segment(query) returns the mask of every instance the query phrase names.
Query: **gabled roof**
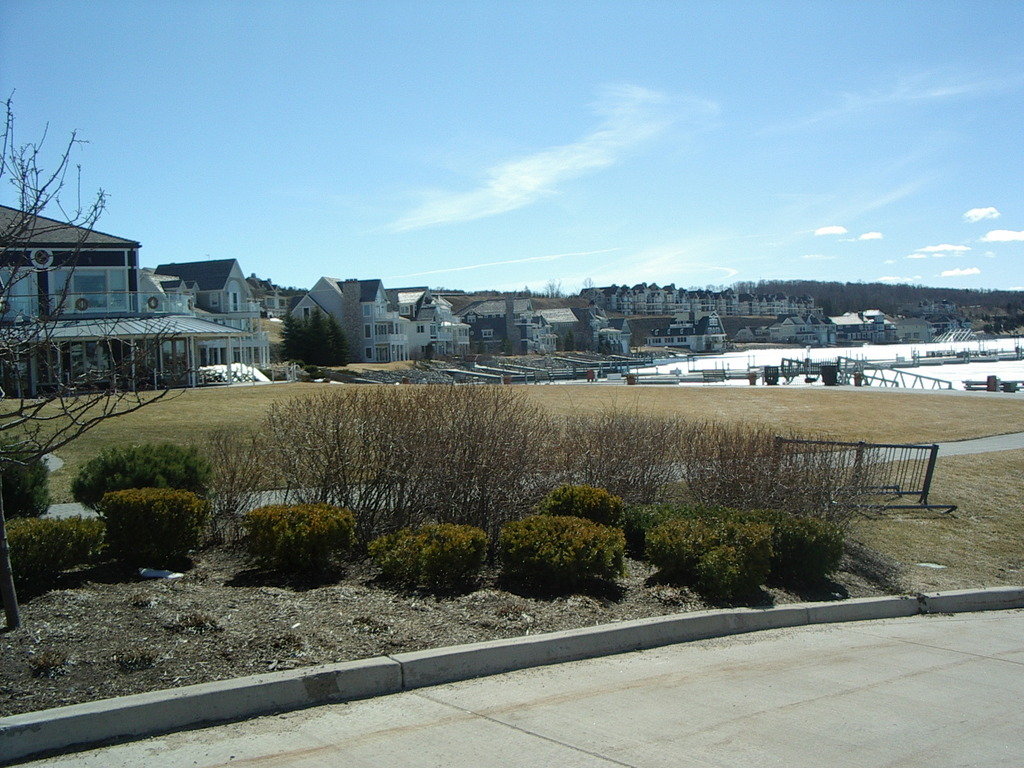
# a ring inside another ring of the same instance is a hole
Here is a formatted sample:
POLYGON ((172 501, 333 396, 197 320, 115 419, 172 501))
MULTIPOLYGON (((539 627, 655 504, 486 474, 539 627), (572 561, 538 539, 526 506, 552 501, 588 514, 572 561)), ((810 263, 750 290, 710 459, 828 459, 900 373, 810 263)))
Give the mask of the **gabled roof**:
POLYGON ((183 284, 182 280, 178 277, 159 274, 148 268, 141 268, 139 272, 140 290, 147 291, 164 292, 181 288, 183 284))
POLYGON ((159 274, 179 277, 187 283, 196 283, 199 291, 209 291, 222 290, 233 269, 238 263, 236 259, 224 259, 181 263, 174 263, 158 265, 155 271, 159 274))
POLYGON ((17 209, 0 205, 0 231, 4 236, 13 238, 16 244, 24 244, 36 247, 54 246, 73 247, 81 245, 108 245, 132 248, 139 248, 141 243, 94 230, 72 225, 42 216, 27 214, 17 209))
POLYGON ((536 314, 542 317, 549 323, 577 323, 578 317, 572 308, 552 308, 538 310, 536 314))
MULTIPOLYGON (((458 316, 463 316, 472 312, 479 315, 504 315, 506 306, 505 299, 486 299, 474 301, 456 313, 458 316)), ((513 310, 514 314, 524 314, 533 311, 532 306, 532 301, 527 298, 517 298, 513 300, 513 310)))
POLYGON ((360 303, 367 303, 376 301, 378 293, 383 287, 381 279, 369 279, 367 280, 358 280, 360 291, 360 303))

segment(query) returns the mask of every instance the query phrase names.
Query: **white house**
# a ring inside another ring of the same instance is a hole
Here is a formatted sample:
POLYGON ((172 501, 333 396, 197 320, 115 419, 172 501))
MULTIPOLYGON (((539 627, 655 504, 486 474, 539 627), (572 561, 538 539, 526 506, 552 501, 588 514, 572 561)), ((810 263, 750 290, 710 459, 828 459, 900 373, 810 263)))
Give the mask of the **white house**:
POLYGON ((391 305, 381 280, 338 279, 324 276, 320 278, 308 292, 296 303, 291 312, 296 317, 309 318, 313 312, 321 311, 334 317, 338 322, 347 340, 350 358, 358 362, 383 363, 410 359, 410 346, 407 332, 408 320, 399 314, 397 304, 391 305))
MULTIPOLYGON (((161 388, 199 385, 204 345, 238 349, 250 331, 211 321, 196 307, 194 294, 164 290, 162 282, 153 280, 138 266, 139 242, 0 206, 0 231, 12 231, 20 221, 26 224, 16 243, 0 253, 0 335, 6 348, 25 351, 15 364, 8 360, 0 375, 5 393, 29 397, 45 389, 161 388)), ((258 363, 251 354, 241 354, 237 362, 258 363)))
POLYGON ((656 346, 688 349, 695 352, 716 352, 725 349, 726 334, 717 313, 699 314, 690 312, 677 315, 673 323, 666 328, 652 330, 646 341, 648 346, 656 346))
POLYGON ((836 327, 830 318, 812 314, 788 315, 781 317, 774 323, 767 328, 768 340, 775 343, 796 343, 801 345, 824 346, 834 345, 836 341, 836 327))
POLYGON ((243 335, 221 341, 205 341, 199 346, 201 365, 215 365, 246 362, 261 366, 269 365, 269 337, 259 326, 261 308, 236 259, 224 259, 162 264, 152 271, 143 269, 143 279, 152 282, 153 286, 169 294, 182 295, 191 297, 196 315, 208 321, 242 331, 243 335))

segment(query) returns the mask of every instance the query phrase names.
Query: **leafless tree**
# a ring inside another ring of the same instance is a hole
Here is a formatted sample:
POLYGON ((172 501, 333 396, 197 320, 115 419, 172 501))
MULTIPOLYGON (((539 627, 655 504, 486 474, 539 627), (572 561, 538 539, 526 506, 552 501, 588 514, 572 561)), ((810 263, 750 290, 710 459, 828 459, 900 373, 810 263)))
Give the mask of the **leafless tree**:
MULTIPOLYGON (((25 391, 21 378, 28 365, 48 366, 58 359, 59 345, 57 338, 67 297, 66 289, 37 313, 22 314, 15 305, 25 292, 18 289, 48 266, 41 254, 33 254, 32 245, 60 233, 68 240, 64 252, 71 268, 105 206, 106 196, 102 190, 84 200, 80 190, 80 167, 72 165, 72 155, 82 142, 74 132, 51 156, 46 149, 46 129, 37 141, 19 144, 15 135, 15 121, 10 98, 6 101, 0 160, 0 185, 7 184, 14 206, 3 208, 0 218, 0 469, 41 460, 107 419, 129 413, 165 395, 168 389, 141 391, 138 385, 140 374, 148 369, 158 337, 127 346, 110 337, 95 342, 103 347, 111 365, 75 378, 59 378, 43 393, 25 391), (54 158, 48 167, 46 157, 54 158)), ((2 499, 0 494, 0 588, 8 629, 20 626, 20 614, 13 582, 2 499)))
POLYGON ((556 279, 552 278, 545 285, 543 296, 547 298, 564 298, 561 281, 556 279))

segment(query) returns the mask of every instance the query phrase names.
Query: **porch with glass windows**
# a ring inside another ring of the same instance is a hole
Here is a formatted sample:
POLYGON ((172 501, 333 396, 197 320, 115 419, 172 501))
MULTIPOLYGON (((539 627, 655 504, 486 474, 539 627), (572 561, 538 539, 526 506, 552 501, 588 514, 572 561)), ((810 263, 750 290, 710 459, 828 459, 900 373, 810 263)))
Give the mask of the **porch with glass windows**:
MULTIPOLYGON (((205 364, 199 352, 200 343, 216 341, 231 349, 246 333, 187 316, 158 318, 100 319, 89 321, 61 321, 47 324, 35 322, 4 326, 0 330, 5 344, 20 350, 15 362, 6 362, 0 376, 5 396, 30 398, 46 392, 127 391, 200 386, 203 382, 199 368, 205 364)), ((230 362, 254 364, 259 361, 245 359, 244 353, 230 362)))

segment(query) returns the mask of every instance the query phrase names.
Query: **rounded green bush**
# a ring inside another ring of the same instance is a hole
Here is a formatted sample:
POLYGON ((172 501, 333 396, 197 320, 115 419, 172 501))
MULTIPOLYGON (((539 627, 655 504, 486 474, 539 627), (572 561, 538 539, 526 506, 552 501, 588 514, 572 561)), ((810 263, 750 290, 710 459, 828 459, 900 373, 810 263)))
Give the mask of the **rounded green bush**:
POLYGON ((751 514, 750 519, 772 525, 772 540, 771 577, 783 584, 803 585, 821 581, 838 568, 844 551, 844 533, 842 528, 834 523, 816 518, 792 515, 784 512, 760 512, 751 514))
POLYGON ((504 573, 513 580, 542 588, 560 591, 573 588, 587 580, 596 578, 613 579, 624 574, 623 560, 625 541, 622 531, 574 516, 537 515, 503 525, 499 539, 499 552, 504 573))
POLYGON ((648 558, 659 570, 659 575, 667 580, 692 586, 707 597, 717 600, 735 599, 752 593, 765 581, 770 571, 772 551, 771 541, 772 527, 764 523, 741 522, 725 517, 708 517, 668 520, 648 532, 646 550, 648 558))
POLYGON ((408 587, 422 586, 435 590, 450 590, 469 583, 479 574, 484 562, 488 538, 482 529, 469 525, 439 524, 424 526, 416 530, 406 529, 377 538, 369 544, 369 554, 380 569, 383 578, 408 587))
POLYGON ((605 489, 584 485, 563 485, 551 491, 540 503, 537 508, 538 514, 557 516, 572 516, 587 519, 603 525, 620 526, 623 502, 621 498, 610 493, 605 489))
POLYGON ((108 548, 112 556, 127 565, 165 568, 180 562, 199 545, 208 515, 208 503, 190 491, 164 488, 141 488, 112 491, 104 494, 98 506, 100 514, 106 524, 108 548))
POLYGON ((12 567, 16 584, 22 588, 36 589, 46 587, 54 583, 62 571, 94 560, 102 548, 104 537, 104 525, 101 520, 94 518, 73 517, 62 519, 41 519, 31 518, 10 520, 7 526, 7 533, 12 567))
POLYGON ((4 463, 0 475, 5 516, 10 518, 19 517, 39 517, 47 511, 50 501, 48 470, 45 463, 39 459, 32 461, 22 458, 17 450, 6 446, 1 451, 16 463, 4 463))
POLYGON ((183 447, 171 444, 145 444, 107 449, 84 465, 72 481, 72 494, 77 501, 95 508, 106 492, 135 488, 171 488, 189 491, 201 496, 205 495, 211 471, 209 463, 194 447, 183 447))
POLYGON ((622 526, 626 538, 627 552, 632 556, 639 559, 645 558, 646 540, 648 532, 662 523, 675 519, 697 519, 712 514, 709 510, 698 506, 667 504, 649 504, 624 507, 621 518, 622 526))
POLYGON ((243 517, 243 526, 247 534, 247 547, 252 557, 263 567, 284 572, 312 573, 325 571, 337 560, 347 555, 352 548, 355 532, 355 516, 350 509, 321 504, 302 504, 298 505, 270 505, 250 511, 243 517))

